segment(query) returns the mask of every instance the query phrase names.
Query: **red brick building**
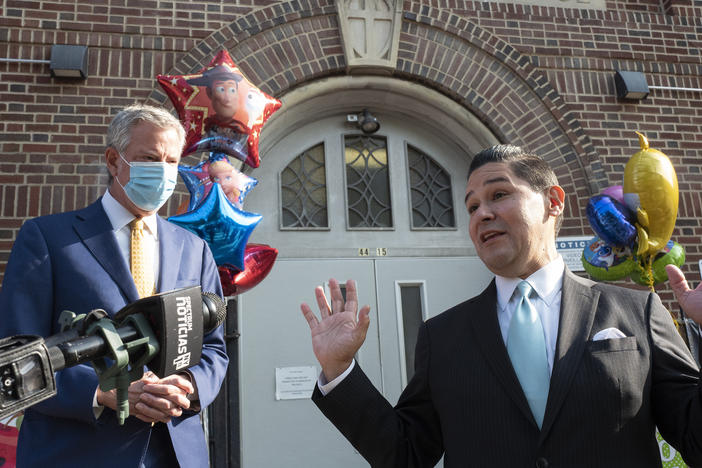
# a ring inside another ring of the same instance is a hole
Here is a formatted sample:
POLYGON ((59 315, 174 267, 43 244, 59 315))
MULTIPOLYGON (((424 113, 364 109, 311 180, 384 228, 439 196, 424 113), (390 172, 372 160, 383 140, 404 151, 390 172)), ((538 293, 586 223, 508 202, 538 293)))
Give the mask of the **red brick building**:
MULTIPOLYGON (((295 94, 331 82, 385 84, 424 90, 454 106, 453 114, 476 120, 496 141, 526 146, 546 158, 555 168, 568 197, 562 236, 592 236, 585 212, 588 199, 610 185, 622 184, 626 160, 639 149, 635 131, 645 133, 653 146, 668 155, 678 174, 680 197, 678 218, 672 239, 682 244, 688 257, 683 269, 696 284, 700 274, 702 219, 702 160, 698 154, 702 147, 702 0, 658 0, 362 1, 303 0, 281 1, 199 1, 121 0, 72 1, 6 0, 1 7, 0 31, 0 273, 3 269, 16 234, 25 218, 83 207, 101 195, 108 181, 103 161, 105 128, 119 108, 137 101, 173 107, 156 82, 156 74, 192 74, 205 66, 219 49, 226 49, 250 81, 284 102, 275 132, 294 129, 296 121, 282 110, 301 99, 295 94), (53 44, 88 45, 88 79, 51 78, 47 61, 53 44), (616 69, 642 72, 652 89, 644 100, 618 99, 614 79, 616 69), (354 49, 361 34, 372 45, 380 33, 389 42, 376 49, 354 49), (384 24, 375 34, 358 27, 358 17, 368 25, 377 20, 384 24)), ((162 211, 172 215, 186 192, 182 190, 162 211)), ((675 311, 672 295, 664 283, 656 289, 675 311)), ((266 127, 262 129, 262 168, 266 165, 266 127)), ((185 157, 184 164, 197 164, 199 155, 185 157)), ((339 108, 341 116, 353 109, 347 105, 339 108)), ((376 101, 375 112, 383 112, 383 103, 376 101)))
MULTIPOLYGON (((680 184, 680 210, 673 238, 684 246, 687 254, 686 270, 696 280, 700 256, 700 131, 702 94, 698 91, 653 90, 645 101, 618 100, 614 87, 614 70, 639 70, 646 75, 649 85, 700 88, 700 36, 702 4, 694 0, 607 1, 605 9, 575 9, 567 2, 560 8, 501 2, 441 1, 402 3, 399 49, 394 68, 382 71, 439 91, 479 117, 502 141, 522 144, 547 155, 559 153, 558 172, 569 194, 567 219, 562 235, 590 234, 583 210, 588 198, 606 186, 621 183, 624 164, 637 147, 634 131, 641 131, 674 162, 680 184), (539 109, 515 92, 517 85, 536 94, 539 109), (502 74, 494 72, 498 63, 502 74)), ((161 103, 171 108, 155 81, 155 75, 194 72, 205 66, 217 50, 225 47, 250 80, 275 97, 319 78, 349 74, 335 1, 252 2, 78 1, 61 2, 9 0, 3 4, 0 32, 0 56, 10 59, 49 60, 52 44, 88 45, 90 53, 87 80, 51 78, 47 64, 0 62, 1 191, 0 270, 5 262, 15 236, 25 218, 84 206, 101 194, 107 178, 101 162, 105 127, 118 108, 136 101, 161 103)))

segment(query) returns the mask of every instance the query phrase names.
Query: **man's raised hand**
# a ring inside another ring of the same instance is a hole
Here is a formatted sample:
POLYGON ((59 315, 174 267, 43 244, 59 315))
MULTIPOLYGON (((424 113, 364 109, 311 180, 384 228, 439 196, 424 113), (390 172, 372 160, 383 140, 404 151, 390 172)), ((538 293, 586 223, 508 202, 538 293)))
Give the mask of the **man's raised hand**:
POLYGON ((301 310, 310 327, 313 350, 322 368, 323 373, 327 381, 331 381, 345 371, 351 364, 355 354, 364 342, 370 321, 369 315, 370 307, 365 305, 358 312, 358 301, 355 280, 346 281, 346 301, 345 303, 338 282, 332 278, 329 282, 331 298, 331 308, 327 301, 322 286, 315 288, 315 295, 321 316, 321 321, 306 303, 301 304, 301 310))
POLYGON ((678 302, 686 315, 699 324, 702 324, 702 282, 693 290, 689 288, 687 280, 681 270, 676 265, 666 265, 665 268, 669 278, 670 286, 674 293, 678 302))

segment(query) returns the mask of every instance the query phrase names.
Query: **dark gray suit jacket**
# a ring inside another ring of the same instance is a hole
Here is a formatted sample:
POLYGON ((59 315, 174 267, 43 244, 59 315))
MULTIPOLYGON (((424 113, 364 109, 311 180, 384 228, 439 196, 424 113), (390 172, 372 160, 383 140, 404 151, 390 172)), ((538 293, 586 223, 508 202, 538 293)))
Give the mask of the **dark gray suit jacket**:
POLYGON ((662 466, 655 434, 656 425, 666 440, 682 453, 688 464, 702 464, 702 410, 698 368, 657 295, 585 280, 566 270, 563 283, 560 324, 548 400, 542 431, 536 425, 503 343, 496 313, 496 288, 493 281, 483 293, 425 322, 420 329, 416 348, 415 373, 394 409, 371 384, 359 366, 326 397, 316 390, 313 399, 320 409, 374 467, 432 467, 445 453, 445 467, 652 467, 662 466), (612 326, 622 331, 627 338, 592 341, 593 334, 612 326))

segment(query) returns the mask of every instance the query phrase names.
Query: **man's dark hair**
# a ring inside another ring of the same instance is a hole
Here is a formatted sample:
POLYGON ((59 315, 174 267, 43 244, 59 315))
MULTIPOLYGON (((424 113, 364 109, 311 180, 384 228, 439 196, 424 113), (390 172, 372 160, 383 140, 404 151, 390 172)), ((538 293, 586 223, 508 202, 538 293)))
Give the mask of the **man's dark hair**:
MULTIPOLYGON (((534 192, 542 192, 550 187, 558 184, 557 178, 553 170, 547 162, 537 155, 526 150, 518 146, 507 144, 503 145, 496 145, 481 151, 474 156, 471 162, 468 173, 468 179, 475 170, 484 165, 490 163, 506 163, 515 175, 526 182, 534 192)), ((556 221, 555 231, 557 236, 561 226, 563 217, 561 214, 556 221)))

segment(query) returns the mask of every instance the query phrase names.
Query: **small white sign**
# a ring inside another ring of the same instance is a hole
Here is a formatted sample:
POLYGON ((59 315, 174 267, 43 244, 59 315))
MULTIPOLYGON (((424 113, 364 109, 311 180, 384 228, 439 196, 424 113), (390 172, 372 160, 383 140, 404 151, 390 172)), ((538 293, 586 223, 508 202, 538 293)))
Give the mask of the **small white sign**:
POLYGON ((276 400, 299 399, 306 399, 310 398, 318 379, 318 372, 316 366, 301 366, 299 367, 284 367, 275 369, 276 381, 276 400))
POLYGON ((581 271, 585 271, 581 259, 583 250, 592 236, 573 236, 571 237, 559 237, 556 241, 556 248, 563 258, 565 265, 572 271, 576 272, 581 271))

